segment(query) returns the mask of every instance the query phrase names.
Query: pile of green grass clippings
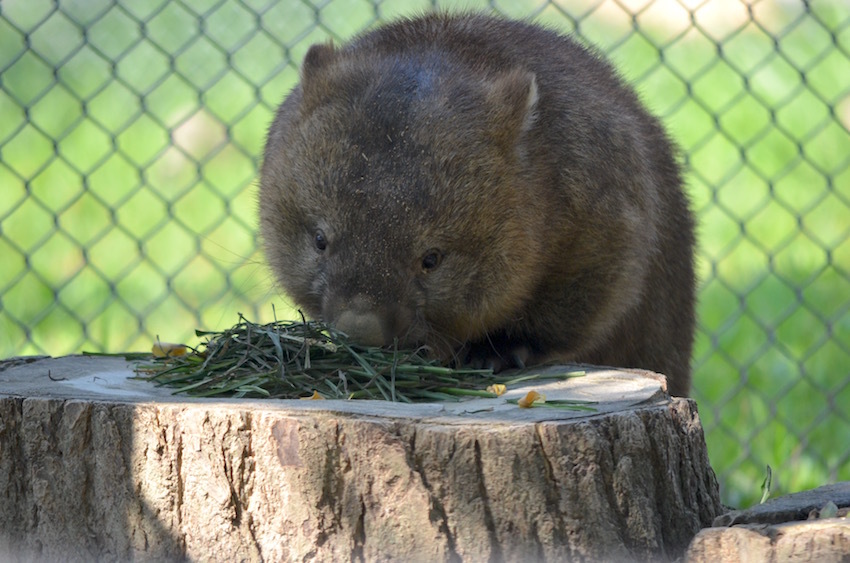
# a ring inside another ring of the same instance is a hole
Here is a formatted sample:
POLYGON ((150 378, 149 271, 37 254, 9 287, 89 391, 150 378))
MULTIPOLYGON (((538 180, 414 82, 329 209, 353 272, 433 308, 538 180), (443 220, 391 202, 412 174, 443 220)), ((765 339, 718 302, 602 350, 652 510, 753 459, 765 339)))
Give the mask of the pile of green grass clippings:
MULTIPOLYGON (((498 397, 511 385, 532 380, 555 380, 581 376, 585 373, 576 371, 560 374, 515 374, 507 376, 497 375, 490 370, 442 367, 436 359, 428 358, 425 349, 405 350, 358 346, 348 341, 346 337, 325 323, 314 321, 279 321, 263 325, 252 323, 240 315, 240 322, 230 329, 220 332, 195 331, 197 336, 206 340, 196 348, 157 344, 158 356, 137 365, 139 377, 157 384, 175 388, 175 392, 198 397, 224 397, 344 399, 373 399, 402 402, 455 401, 468 397, 498 397)), ((541 401, 533 405, 584 410, 594 410, 584 401, 541 401)))

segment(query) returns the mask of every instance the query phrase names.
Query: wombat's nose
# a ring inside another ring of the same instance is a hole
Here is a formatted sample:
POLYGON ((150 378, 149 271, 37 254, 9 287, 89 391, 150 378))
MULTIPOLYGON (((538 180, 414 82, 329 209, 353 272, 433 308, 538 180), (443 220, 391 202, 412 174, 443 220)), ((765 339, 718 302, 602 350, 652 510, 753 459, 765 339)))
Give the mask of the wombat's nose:
POLYGON ((358 297, 353 300, 349 308, 343 310, 333 324, 337 330, 345 333, 356 343, 367 346, 381 346, 385 344, 383 325, 380 317, 365 299, 358 297))

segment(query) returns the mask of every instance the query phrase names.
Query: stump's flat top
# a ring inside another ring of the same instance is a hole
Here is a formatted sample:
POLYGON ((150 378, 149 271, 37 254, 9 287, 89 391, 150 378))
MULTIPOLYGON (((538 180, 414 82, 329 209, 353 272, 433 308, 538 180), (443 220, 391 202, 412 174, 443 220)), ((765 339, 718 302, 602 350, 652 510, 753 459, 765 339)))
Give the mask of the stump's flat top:
POLYGON ((581 369, 587 372, 586 376, 554 381, 535 381, 511 387, 505 395, 496 399, 476 398, 459 402, 406 404, 372 400, 326 400, 316 401, 269 399, 205 399, 173 394, 172 389, 134 378, 133 363, 117 357, 81 356, 67 356, 58 358, 42 357, 22 358, 0 361, 0 396, 13 397, 127 403, 214 404, 222 408, 277 410, 307 413, 322 412, 393 418, 439 419, 435 422, 485 423, 502 422, 540 422, 550 420, 577 419, 657 404, 667 400, 665 378, 647 371, 581 366, 548 366, 540 371, 559 373, 581 369), (576 411, 545 407, 521 408, 505 400, 523 397, 531 388, 541 392, 549 399, 593 401, 594 412, 576 411))

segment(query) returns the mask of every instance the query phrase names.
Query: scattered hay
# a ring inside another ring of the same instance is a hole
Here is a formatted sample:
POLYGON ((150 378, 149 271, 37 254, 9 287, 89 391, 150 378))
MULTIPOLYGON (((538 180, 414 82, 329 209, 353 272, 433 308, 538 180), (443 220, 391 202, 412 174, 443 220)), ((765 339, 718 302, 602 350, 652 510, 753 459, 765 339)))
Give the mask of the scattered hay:
MULTIPOLYGON (((562 379, 581 376, 585 373, 497 375, 490 370, 445 367, 426 355, 426 349, 405 350, 358 346, 325 323, 314 321, 278 321, 263 325, 252 323, 240 315, 240 322, 230 329, 219 332, 195 331, 205 341, 197 348, 157 343, 154 347, 159 353, 136 367, 140 378, 174 388, 176 392, 198 397, 230 397, 332 399, 374 399, 400 402, 455 401, 468 397, 497 397, 505 392, 505 387, 524 381, 562 379)), ((540 402, 534 405, 587 410, 587 403, 579 401, 557 401, 549 405, 540 402)))

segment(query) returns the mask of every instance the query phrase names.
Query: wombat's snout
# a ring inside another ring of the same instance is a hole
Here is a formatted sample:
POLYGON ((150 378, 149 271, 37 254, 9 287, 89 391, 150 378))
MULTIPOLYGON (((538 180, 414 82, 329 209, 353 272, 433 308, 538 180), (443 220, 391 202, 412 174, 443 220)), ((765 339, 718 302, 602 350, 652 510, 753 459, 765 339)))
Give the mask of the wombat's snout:
POLYGON ((336 329, 346 334, 357 343, 367 346, 380 346, 384 345, 384 338, 380 320, 377 314, 373 313, 359 313, 349 310, 345 310, 337 320, 333 323, 336 329))
POLYGON ((391 315, 385 314, 365 297, 357 296, 350 301, 347 306, 335 315, 329 315, 332 325, 338 330, 346 334, 356 343, 367 346, 384 346, 392 343, 394 337, 400 336, 395 333, 391 315))

